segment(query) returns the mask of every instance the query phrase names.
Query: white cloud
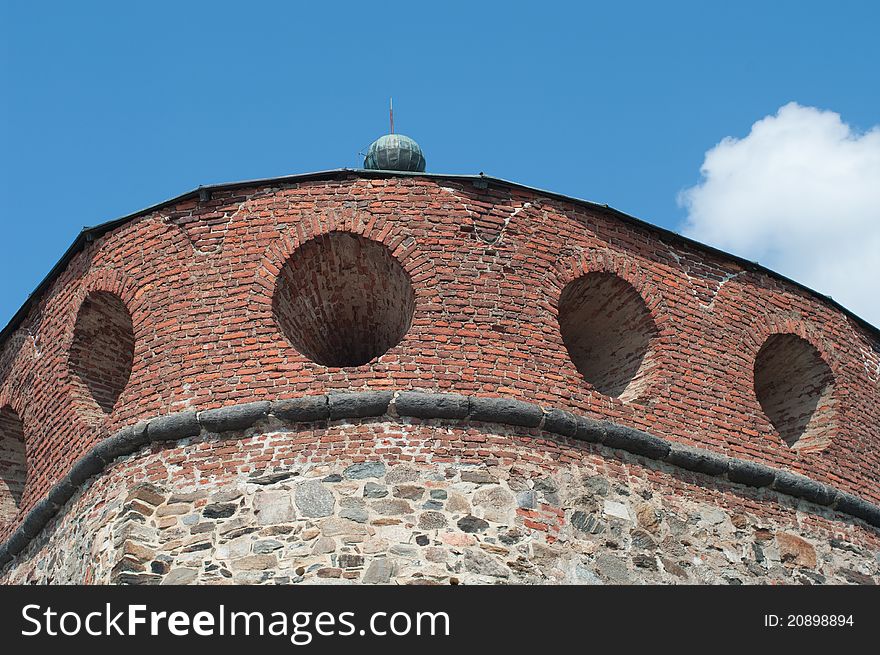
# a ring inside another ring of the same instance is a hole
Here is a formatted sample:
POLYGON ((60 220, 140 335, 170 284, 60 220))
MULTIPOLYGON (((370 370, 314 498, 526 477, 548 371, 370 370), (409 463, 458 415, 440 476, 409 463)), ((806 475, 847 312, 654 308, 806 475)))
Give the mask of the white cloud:
POLYGON ((680 193, 678 202, 689 211, 682 230, 685 235, 760 263, 831 297, 880 328, 880 125, 861 135, 842 120, 838 113, 790 103, 755 123, 746 138, 727 137, 707 152, 701 170, 702 182, 680 193))

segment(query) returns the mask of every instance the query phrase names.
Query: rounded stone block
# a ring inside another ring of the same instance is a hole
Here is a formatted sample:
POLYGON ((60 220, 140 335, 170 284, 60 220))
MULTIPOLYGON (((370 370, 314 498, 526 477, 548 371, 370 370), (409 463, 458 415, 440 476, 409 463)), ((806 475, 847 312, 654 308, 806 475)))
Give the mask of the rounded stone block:
POLYGON ((201 431, 196 411, 187 411, 150 420, 147 426, 147 433, 151 441, 160 441, 175 440, 198 435, 201 431))
POLYGON ((648 457, 654 459, 662 459, 666 457, 671 449, 667 441, 635 429, 606 422, 603 426, 604 434, 603 445, 624 450, 631 453, 648 457))
POLYGON ((726 474, 729 466, 729 459, 725 456, 708 451, 687 446, 682 444, 671 443, 670 450, 665 459, 666 462, 683 469, 713 476, 718 476, 726 474))
POLYGON ((578 430, 578 424, 577 417, 569 412, 558 409, 551 409, 545 413, 543 429, 553 433, 568 437, 575 437, 578 430))
POLYGON ((775 476, 775 470, 761 464, 738 459, 730 459, 727 475, 729 480, 733 482, 755 487, 768 487, 773 483, 775 476))
POLYGON ((270 405, 269 401, 262 401, 203 411, 198 414, 198 420, 201 426, 209 432, 217 433, 230 431, 243 430, 251 427, 268 416, 270 405))
POLYGON ((270 413, 278 419, 294 423, 304 423, 320 421, 329 419, 330 415, 327 395, 319 395, 273 401, 270 407, 270 413))
POLYGON ((333 393, 328 394, 329 404, 329 415, 331 420, 350 418, 361 418, 381 416, 386 414, 391 400, 393 396, 393 392, 375 391, 371 392, 345 393, 347 392, 333 393))
POLYGON ((826 506, 831 505, 837 495, 834 489, 825 485, 812 480, 804 476, 792 473, 788 471, 780 470, 776 472, 773 487, 776 491, 800 498, 819 505, 826 506))
POLYGON ((89 451, 72 466, 69 475, 70 481, 73 485, 78 487, 91 477, 104 469, 105 462, 91 451, 89 451))
POLYGON ((576 416, 577 427, 574 439, 591 443, 600 443, 604 439, 605 433, 602 423, 585 417, 576 416))
POLYGON ((404 391, 399 393, 395 399, 394 405, 398 415, 428 419, 463 419, 468 415, 469 407, 469 399, 465 396, 453 394, 415 392, 404 391))
POLYGON ((527 427, 538 427, 543 419, 543 410, 538 406, 515 399, 492 397, 471 397, 470 402, 469 419, 477 421, 481 421, 527 427))

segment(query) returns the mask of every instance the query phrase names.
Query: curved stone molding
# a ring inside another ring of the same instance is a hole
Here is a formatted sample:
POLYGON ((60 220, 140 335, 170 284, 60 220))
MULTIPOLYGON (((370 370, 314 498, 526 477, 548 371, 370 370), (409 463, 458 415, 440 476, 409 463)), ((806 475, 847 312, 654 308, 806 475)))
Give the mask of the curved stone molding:
POLYGON ((56 514, 91 477, 101 472, 117 458, 132 454, 147 444, 194 437, 202 433, 219 433, 245 430, 270 417, 290 423, 310 423, 318 421, 383 417, 390 419, 455 420, 535 428, 564 437, 601 445, 672 465, 681 469, 715 477, 751 487, 768 489, 858 518, 875 527, 880 527, 880 507, 861 498, 795 473, 669 441, 640 430, 605 421, 599 421, 554 408, 548 409, 524 401, 502 397, 472 397, 455 394, 408 391, 367 391, 363 392, 338 392, 283 400, 254 402, 198 412, 193 410, 159 417, 127 427, 93 447, 71 469, 25 517, 19 526, 0 547, 0 568, 4 566, 25 549, 56 514))

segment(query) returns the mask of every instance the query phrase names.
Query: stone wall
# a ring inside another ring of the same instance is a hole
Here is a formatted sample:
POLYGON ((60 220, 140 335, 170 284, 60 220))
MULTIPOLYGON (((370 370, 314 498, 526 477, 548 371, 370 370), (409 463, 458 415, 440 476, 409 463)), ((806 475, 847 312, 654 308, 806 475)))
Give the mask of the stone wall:
POLYGON ((279 398, 333 390, 419 389, 482 396, 507 396, 649 431, 664 438, 800 473, 880 503, 880 337, 824 300, 778 277, 601 207, 495 181, 345 172, 292 180, 217 189, 178 200, 114 224, 84 242, 34 300, 0 349, 0 405, 21 418, 26 443, 27 481, 16 518, 0 525, 0 540, 7 538, 86 451, 127 425, 183 410, 205 410, 263 397, 279 398), (788 405, 762 386, 770 417, 755 392, 757 356, 770 337, 790 334, 809 343, 832 375, 807 422, 808 448, 791 436, 816 394, 802 376, 781 374, 790 383, 784 395, 809 401, 788 405), (567 324, 563 291, 574 283, 571 301, 591 304, 582 318, 594 325, 592 335, 567 324), (114 343, 83 352, 84 337, 102 335, 85 319, 105 315, 114 343), (629 289, 626 304, 602 309, 608 289, 629 289), (115 297, 113 312, 93 312, 93 298, 115 297), (353 244, 362 250, 354 267, 349 261, 353 244), (369 352, 357 352, 356 343, 369 344, 369 352))
POLYGON ((383 418, 312 424, 293 431, 271 417, 247 432, 206 433, 178 442, 155 444, 116 461, 79 491, 0 578, 5 583, 111 583, 144 584, 231 583, 350 583, 435 584, 554 583, 873 584, 880 576, 880 533, 860 521, 786 495, 724 481, 616 450, 527 428, 383 418))

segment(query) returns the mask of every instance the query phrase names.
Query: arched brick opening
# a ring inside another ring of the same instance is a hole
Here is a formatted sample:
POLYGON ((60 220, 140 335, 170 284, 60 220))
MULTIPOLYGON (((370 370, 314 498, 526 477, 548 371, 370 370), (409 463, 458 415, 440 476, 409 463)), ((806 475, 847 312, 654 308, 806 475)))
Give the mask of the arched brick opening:
POLYGON ((277 281, 273 301, 273 316, 282 332, 297 350, 316 363, 333 367, 352 367, 362 365, 380 356, 401 341, 410 327, 414 311, 415 297, 409 276, 387 247, 378 242, 348 232, 331 232, 308 241, 296 250, 284 265, 277 281))
POLYGON ((627 282, 613 273, 597 272, 587 274, 569 283, 561 293, 558 306, 558 315, 561 334, 570 356, 578 371, 600 393, 628 401, 640 396, 646 388, 653 365, 650 348, 652 340, 657 333, 657 327, 641 295, 627 282))
POLYGON ((102 291, 93 291, 84 299, 77 316, 70 354, 70 367, 72 372, 104 414, 111 412, 130 378, 133 362, 135 340, 131 316, 123 301, 113 293, 102 291))
POLYGON ((27 469, 23 424, 16 412, 9 405, 0 409, 0 523, 12 521, 18 513, 21 499, 25 488, 27 469))
POLYGON ((803 338, 794 334, 772 334, 764 343, 756 356, 754 368, 755 393, 765 414, 784 441, 791 447, 798 450, 820 450, 829 443, 834 431, 833 373, 816 348, 803 338))

